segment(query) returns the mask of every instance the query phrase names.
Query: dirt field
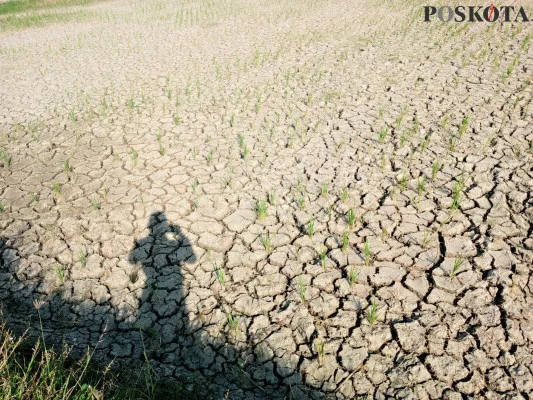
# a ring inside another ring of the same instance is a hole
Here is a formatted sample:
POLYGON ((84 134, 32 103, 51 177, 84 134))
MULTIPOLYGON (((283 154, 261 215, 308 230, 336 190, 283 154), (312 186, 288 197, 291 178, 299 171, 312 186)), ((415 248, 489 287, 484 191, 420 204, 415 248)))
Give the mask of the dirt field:
POLYGON ((50 343, 65 341, 81 352, 92 346, 99 361, 141 365, 147 357, 158 375, 199 383, 209 391, 199 398, 228 399, 354 399, 532 399, 533 388, 533 76, 532 23, 424 23, 423 7, 415 2, 366 0, 226 1, 119 0, 0 16, 0 297, 4 315, 19 332, 28 328, 37 336, 42 328, 50 343))

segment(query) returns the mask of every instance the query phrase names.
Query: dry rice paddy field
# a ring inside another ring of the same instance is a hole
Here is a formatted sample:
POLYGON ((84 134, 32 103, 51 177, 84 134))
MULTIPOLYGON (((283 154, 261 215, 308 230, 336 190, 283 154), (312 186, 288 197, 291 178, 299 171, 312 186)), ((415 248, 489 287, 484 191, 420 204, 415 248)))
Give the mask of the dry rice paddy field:
POLYGON ((158 377, 174 377, 188 384, 201 382, 206 392, 197 398, 230 399, 532 399, 533 389, 533 52, 531 44, 533 23, 423 23, 423 5, 414 1, 366 0, 224 1, 112 0, 0 14, 0 299, 5 320, 17 332, 44 336, 49 343, 67 342, 78 355, 90 347, 98 363, 132 366, 148 363, 158 377))

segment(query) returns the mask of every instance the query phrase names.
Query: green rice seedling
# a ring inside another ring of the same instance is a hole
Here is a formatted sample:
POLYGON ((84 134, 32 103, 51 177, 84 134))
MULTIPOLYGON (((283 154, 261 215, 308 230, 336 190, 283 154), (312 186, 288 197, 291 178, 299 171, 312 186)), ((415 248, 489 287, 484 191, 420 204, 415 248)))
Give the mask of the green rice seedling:
POLYGON ((264 247, 266 252, 270 254, 272 250, 272 246, 271 237, 269 232, 268 232, 263 235, 262 236, 261 240, 262 240, 263 247, 264 247))
POLYGON ((464 173, 462 173, 460 179, 456 181, 452 189, 452 204, 450 208, 453 211, 458 209, 462 192, 464 189, 464 173))
POLYGON ((192 192, 193 194, 197 194, 197 190, 198 186, 199 183, 197 179, 194 179, 191 183, 192 192))
POLYGON ((346 218, 347 216, 347 221, 350 228, 353 229, 355 225, 356 221, 356 214, 352 207, 350 208, 347 213, 346 218))
POLYGON ((420 197, 422 193, 426 190, 425 183, 425 178, 423 177, 421 178, 419 178, 417 184, 418 192, 418 196, 420 197))
POLYGON ((324 271, 326 270, 327 252, 327 248, 323 248, 318 254, 319 254, 319 257, 321 265, 324 271))
POLYGON ((307 287, 302 278, 300 276, 298 279, 297 285, 297 289, 301 302, 305 302, 307 298, 307 287))
POLYGON ((227 188, 233 189, 233 177, 230 173, 225 179, 224 183, 224 187, 229 187, 227 188))
POLYGON ((267 200, 270 205, 275 205, 276 203, 275 191, 274 190, 270 190, 267 194, 267 200))
POLYGON ((199 98, 201 94, 201 85, 199 79, 196 80, 197 97, 199 98))
POLYGON ((138 154, 136 150, 132 148, 131 151, 131 158, 133 166, 136 167, 138 160, 138 154))
POLYGON ((297 203, 300 210, 304 210, 306 205, 305 204, 305 197, 304 195, 300 195, 297 199, 297 203))
POLYGON ((1 201, 0 202, 0 213, 4 213, 5 211, 5 207, 1 201))
POLYGON ((399 182, 400 189, 402 192, 406 190, 407 188, 407 178, 405 174, 403 174, 399 182))
POLYGON ((400 140, 399 145, 400 143, 400 148, 403 148, 405 144, 407 137, 405 133, 402 133, 401 137, 400 135, 400 140))
POLYGON ((354 266, 350 266, 348 273, 348 280, 350 287, 356 282, 359 276, 359 271, 354 268, 354 266))
POLYGON ((388 134, 389 130, 390 129, 386 126, 385 126, 379 131, 378 136, 378 140, 380 144, 384 143, 385 140, 388 134))
POLYGON ((325 345, 324 341, 319 341, 317 342, 316 343, 316 349, 318 357, 319 365, 323 365, 325 357, 325 345))
POLYGON ((324 182, 323 184, 322 182, 321 189, 321 194, 323 197, 327 197, 328 195, 328 184, 324 182))
POLYGON ((368 308, 367 315, 368 322, 372 325, 377 321, 378 306, 374 299, 371 302, 371 303, 368 308))
POLYGON ((421 246, 424 249, 426 249, 428 246, 430 242, 432 237, 432 233, 429 231, 425 231, 424 234, 423 240, 421 246))
POLYGON ((381 161, 380 166, 382 170, 384 170, 386 166, 387 158, 384 154, 381 157, 381 161))
POLYGON ((8 154, 8 153, 4 151, 0 151, 0 161, 2 161, 3 166, 7 168, 9 168, 11 164, 11 158, 8 154))
POLYGON ((167 91, 167 96, 168 100, 171 100, 172 98, 172 91, 173 90, 169 89, 167 91))
POLYGON ((454 262, 452 269, 452 272, 451 270, 449 276, 452 280, 454 278, 459 271, 461 267, 464 262, 464 259, 461 255, 455 259, 454 262))
POLYGON ((448 149, 450 151, 455 151, 457 142, 457 138, 453 135, 452 134, 449 138, 448 149))
POLYGON ((38 195, 34 192, 30 192, 30 198, 32 203, 34 202, 38 202, 39 200, 38 195))
POLYGON ((347 187, 343 187, 341 190, 340 197, 343 203, 347 203, 345 202, 347 201, 349 196, 349 192, 347 187))
POLYGON ((345 252, 346 252, 349 246, 349 239, 348 232, 344 232, 341 238, 342 249, 344 253, 345 252))
POLYGON ((64 284, 66 275, 64 268, 63 270, 60 265, 56 265, 55 271, 58 278, 61 284, 64 284))
POLYGON ((247 159, 249 155, 249 148, 246 146, 248 145, 244 145, 242 153, 242 157, 244 160, 248 160, 247 159))
POLYGON ((364 244, 364 252, 363 250, 365 265, 369 265, 370 263, 371 257, 371 253, 370 246, 368 240, 368 238, 366 238, 364 244))
POLYGON ((527 51, 528 47, 529 49, 529 44, 531 37, 531 36, 529 33, 524 39, 521 47, 522 51, 527 51))
POLYGON ((207 164, 210 165, 212 161, 214 152, 214 150, 211 150, 208 154, 206 158, 207 160, 207 164))
POLYGON ((72 122, 75 122, 76 121, 76 117, 74 111, 75 110, 71 110, 69 114, 69 117, 72 122))
POLYGON ((87 265, 88 258, 88 254, 86 250, 84 249, 80 249, 77 254, 78 260, 83 268, 84 267, 87 265))
POLYGON ((261 219, 265 219, 267 215, 267 202, 264 200, 258 200, 256 206, 256 210, 257 216, 261 219))
POLYGON ((464 117, 459 128, 458 135, 459 138, 461 138, 464 134, 468 128, 469 124, 469 117, 468 115, 464 117))
POLYGON ((237 334, 239 330, 239 326, 240 318, 239 316, 234 317, 232 314, 228 314, 227 319, 228 323, 228 327, 230 331, 234 333, 235 335, 237 334))
POLYGON ((133 96, 130 96, 127 101, 126 104, 128 108, 133 109, 135 106, 135 102, 133 96))
POLYGON ((307 234, 312 240, 315 232, 314 219, 312 219, 308 222, 307 227, 307 234))
POLYGON ((389 233, 385 227, 382 227, 381 232, 381 238, 383 242, 386 242, 389 238, 390 237, 389 233))
POLYGON ((385 107, 383 106, 381 106, 378 111, 378 119, 382 119, 384 115, 385 109, 385 107))
POLYGON ((63 170, 65 173, 65 174, 69 175, 72 170, 72 168, 70 164, 69 159, 66 159, 63 163, 63 170))
POLYGON ((444 131, 447 127, 449 119, 449 115, 447 114, 445 115, 444 115, 441 125, 441 126, 444 131))
POLYGON ((226 282, 224 270, 217 264, 215 266, 215 273, 218 281, 222 288, 225 289, 226 282))
POLYGON ((396 130, 400 129, 403 119, 405 115, 405 110, 400 113, 400 114, 397 118, 395 122, 395 126, 396 130))
POLYGON ((101 201, 98 197, 94 196, 90 201, 91 202, 91 206, 96 210, 100 210, 101 208, 101 201))
POLYGON ((514 144, 512 147, 513 153, 515 157, 515 158, 519 159, 521 155, 521 149, 519 145, 520 144, 514 144))
POLYGON ((305 186, 301 177, 298 178, 297 186, 297 190, 302 193, 304 192, 305 186))
POLYGON ((181 119, 179 115, 177 114, 176 113, 173 117, 173 120, 176 126, 180 124, 181 123, 181 119))
POLYGON ((517 55, 513 60, 513 62, 507 67, 506 71, 503 75, 502 77, 502 81, 505 82, 507 78, 511 75, 518 62, 519 58, 519 55, 517 55))
POLYGON ((55 195, 59 196, 61 193, 61 187, 59 183, 53 183, 52 186, 52 191, 53 191, 55 195))
POLYGON ((233 114, 230 119, 230 126, 233 128, 235 125, 235 115, 233 114))
POLYGON ((431 139, 431 135, 430 133, 422 143, 420 149, 421 153, 423 153, 429 144, 431 139))
POLYGON ((436 160, 432 165, 432 172, 431 179, 434 180, 437 173, 442 167, 442 163, 438 160, 436 160))
POLYGON ((238 140, 239 146, 240 148, 244 148, 245 144, 244 139, 245 141, 243 134, 238 134, 238 140))

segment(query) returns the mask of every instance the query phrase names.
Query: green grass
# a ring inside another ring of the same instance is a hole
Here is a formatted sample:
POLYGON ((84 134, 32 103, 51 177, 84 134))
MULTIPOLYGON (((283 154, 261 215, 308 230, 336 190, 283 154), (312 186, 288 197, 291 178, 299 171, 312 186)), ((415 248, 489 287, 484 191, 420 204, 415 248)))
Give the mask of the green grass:
POLYGON ((0 12, 0 31, 6 31, 12 29, 16 30, 36 26, 42 26, 48 24, 66 22, 74 20, 77 22, 85 21, 95 17, 97 13, 90 10, 83 9, 81 10, 69 10, 64 12, 46 11, 40 11, 25 13, 7 13, 3 16, 0 12))
POLYGON ((319 364, 322 365, 323 365, 325 356, 325 347, 324 349, 325 343, 322 341, 318 341, 316 345, 316 349, 318 357, 319 364))
POLYGON ((271 237, 269 232, 268 232, 263 235, 262 234, 261 240, 266 252, 270 254, 272 250, 272 244, 271 237))
POLYGON ((368 238, 367 238, 364 243, 364 257, 365 265, 369 265, 370 264, 371 256, 371 252, 368 240, 368 238))
POLYGON ((266 200, 259 200, 256 205, 256 212, 258 217, 263 220, 267 217, 267 204, 266 200))
POLYGON ((380 144, 384 143, 385 140, 389 131, 389 128, 386 126, 385 126, 379 131, 378 136, 378 140, 380 144))
POLYGON ((328 188, 328 184, 324 182, 321 186, 321 195, 325 198, 327 197, 329 192, 328 188))
POLYGON ((450 278, 452 279, 456 276, 459 271, 461 267, 464 262, 464 258, 461 255, 454 260, 454 264, 452 268, 452 270, 449 275, 450 278))
POLYGON ((11 0, 4 3, 0 3, 0 15, 18 13, 26 11, 49 9, 57 7, 62 7, 76 5, 85 5, 90 3, 94 0, 11 0))
POLYGON ((347 221, 350 228, 353 228, 355 225, 356 220, 356 216, 355 211, 351 208, 350 208, 347 213, 347 221))
POLYGON ((313 219, 309 221, 307 227, 307 233, 310 238, 313 239, 313 238, 315 231, 314 221, 313 219))
POLYGON ((305 197, 302 195, 300 195, 297 199, 297 203, 300 210, 304 210, 305 208, 305 197))
POLYGON ((88 258, 88 254, 86 250, 84 249, 80 249, 77 254, 78 260, 82 266, 83 267, 85 267, 87 264, 88 258))
POLYGON ((235 316, 235 318, 232 314, 228 314, 227 317, 228 326, 229 330, 235 334, 235 336, 238 332, 239 328, 240 317, 239 316, 235 316))
POLYGON ((25 336, 17 337, 7 328, 3 319, 0 323, 0 398, 14 400, 39 399, 70 400, 93 400, 106 399, 113 400, 150 399, 196 399, 198 389, 185 389, 184 385, 176 380, 157 380, 149 363, 136 369, 126 369, 116 370, 96 364, 92 358, 93 352, 87 351, 81 359, 72 358, 68 347, 56 350, 47 347, 42 340, 34 340, 25 336))
POLYGON ((348 280, 350 287, 356 282, 359 276, 359 272, 352 266, 351 266, 348 272, 348 280))
POLYGON ((226 279, 225 278, 224 270, 217 264, 215 266, 215 272, 218 280, 222 288, 225 288, 226 279))
POLYGON ((297 288, 300 299, 303 302, 305 302, 307 297, 307 288, 301 277, 298 280, 297 284, 297 288))
POLYGON ((341 238, 342 248, 343 252, 344 252, 348 249, 349 245, 349 239, 348 232, 344 232, 341 238))
POLYGON ((372 299, 371 303, 368 308, 367 313, 367 318, 370 324, 370 325, 374 325, 377 320, 378 309, 379 309, 377 304, 374 299, 373 301, 372 299))
POLYGON ((90 201, 91 202, 91 206, 96 210, 100 210, 101 208, 101 201, 98 197, 94 196, 96 197, 92 197, 90 201))

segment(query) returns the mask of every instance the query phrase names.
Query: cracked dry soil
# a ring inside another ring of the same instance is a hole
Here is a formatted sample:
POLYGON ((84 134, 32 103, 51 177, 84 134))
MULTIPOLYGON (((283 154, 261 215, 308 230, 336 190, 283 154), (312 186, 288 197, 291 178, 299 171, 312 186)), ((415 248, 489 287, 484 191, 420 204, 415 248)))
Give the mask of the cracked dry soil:
POLYGON ((144 349, 158 375, 203 382, 209 391, 203 398, 258 399, 269 398, 531 399, 533 391, 533 133, 531 24, 523 23, 422 23, 421 6, 406 2, 321 0, 288 2, 231 0, 187 2, 120 0, 52 11, 59 17, 50 23, 18 29, 5 25, 0 38, 0 297, 4 315, 15 329, 40 334, 39 312, 45 335, 51 343, 67 342, 80 352, 95 345, 98 361, 140 365, 144 349))

